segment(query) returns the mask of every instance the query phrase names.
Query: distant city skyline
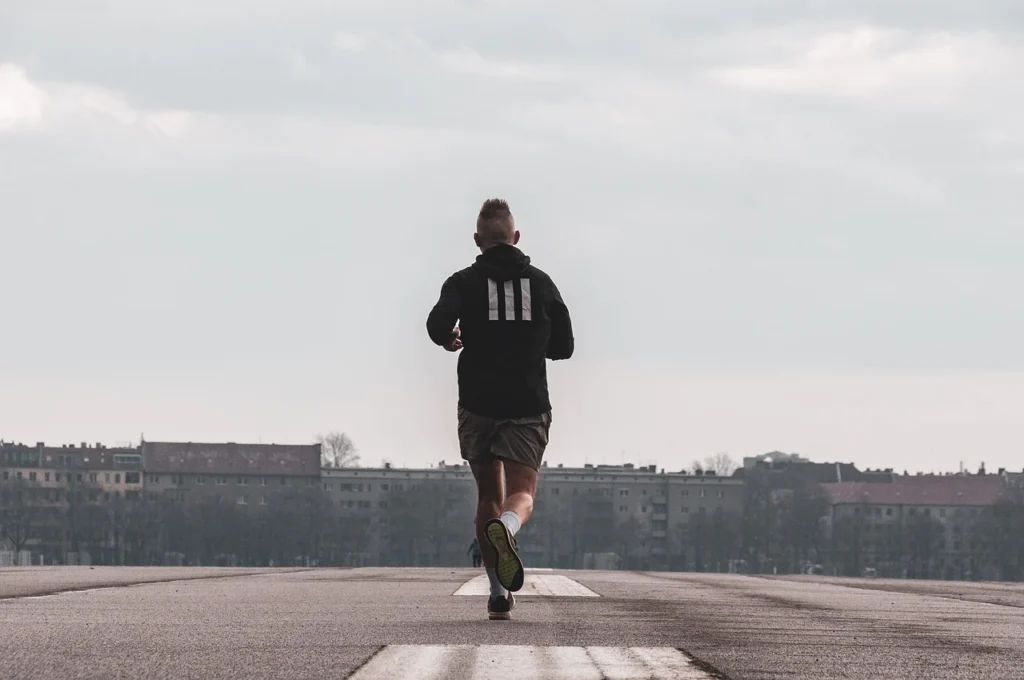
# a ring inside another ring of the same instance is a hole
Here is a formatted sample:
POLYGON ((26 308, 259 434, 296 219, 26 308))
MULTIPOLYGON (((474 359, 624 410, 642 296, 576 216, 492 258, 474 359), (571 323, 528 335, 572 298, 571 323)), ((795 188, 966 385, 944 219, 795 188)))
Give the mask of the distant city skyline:
POLYGON ((754 10, 747 0, 708 3, 612 2, 596 13, 587 3, 397 2, 47 0, 3 4, 0 24, 0 437, 47 442, 158 440, 305 442, 328 430, 349 431, 365 461, 419 466, 457 458, 455 358, 430 344, 423 325, 444 278, 476 257, 470 234, 483 199, 508 198, 523 235, 521 246, 557 283, 573 315, 577 354, 549 371, 554 411, 549 463, 650 463, 676 470, 717 451, 738 458, 775 449, 867 467, 924 470, 1021 468, 1024 451, 1024 319, 1020 183, 1024 172, 1024 19, 1003 0, 774 2, 754 10))

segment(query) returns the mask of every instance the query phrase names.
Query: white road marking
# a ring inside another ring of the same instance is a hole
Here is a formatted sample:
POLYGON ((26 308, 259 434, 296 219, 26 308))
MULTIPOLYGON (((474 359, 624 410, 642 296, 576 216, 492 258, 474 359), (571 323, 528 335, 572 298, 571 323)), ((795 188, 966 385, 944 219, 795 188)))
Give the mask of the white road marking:
MULTIPOLYGON (((524 584, 521 590, 514 593, 517 598, 521 596, 576 597, 600 597, 596 593, 575 581, 564 576, 552 574, 535 574, 527 571, 524 580, 524 584)), ((468 596, 487 596, 490 591, 489 584, 486 574, 472 578, 462 585, 453 595, 468 596)))
POLYGON ((713 677, 698 668, 681 651, 671 648, 557 647, 494 645, 476 647, 469 645, 395 645, 385 647, 352 676, 351 680, 471 680, 510 676, 521 680, 707 680, 713 677))
POLYGON ((510 646, 484 645, 476 648, 475 653, 476 658, 470 678, 493 678, 511 675, 516 679, 537 677, 543 666, 539 648, 528 646, 510 646), (502 672, 503 669, 515 669, 513 673, 502 672))

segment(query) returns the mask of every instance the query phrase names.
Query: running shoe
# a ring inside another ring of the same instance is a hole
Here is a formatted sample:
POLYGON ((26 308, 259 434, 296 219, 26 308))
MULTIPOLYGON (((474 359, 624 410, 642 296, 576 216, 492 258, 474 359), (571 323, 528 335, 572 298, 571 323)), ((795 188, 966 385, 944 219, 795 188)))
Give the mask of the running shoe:
POLYGON ((490 620, 510 620, 510 614, 515 605, 515 598, 510 592, 507 596, 490 597, 488 600, 488 614, 490 620))
POLYGON ((485 535, 488 541, 495 550, 497 555, 497 560, 496 564, 498 579, 502 586, 512 592, 518 591, 523 587, 524 579, 524 566, 516 551, 516 543, 514 538, 509 532, 504 523, 496 518, 487 522, 485 526, 485 535))

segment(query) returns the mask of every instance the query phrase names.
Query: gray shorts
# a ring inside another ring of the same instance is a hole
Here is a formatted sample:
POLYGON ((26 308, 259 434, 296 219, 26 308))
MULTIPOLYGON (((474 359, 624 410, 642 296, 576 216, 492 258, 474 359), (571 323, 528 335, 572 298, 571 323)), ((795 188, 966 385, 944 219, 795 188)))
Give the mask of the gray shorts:
POLYGON ((539 470, 549 439, 549 432, 552 419, 550 411, 540 415, 517 418, 499 418, 480 416, 458 407, 458 436, 462 458, 470 462, 486 462, 496 458, 516 462, 539 470))

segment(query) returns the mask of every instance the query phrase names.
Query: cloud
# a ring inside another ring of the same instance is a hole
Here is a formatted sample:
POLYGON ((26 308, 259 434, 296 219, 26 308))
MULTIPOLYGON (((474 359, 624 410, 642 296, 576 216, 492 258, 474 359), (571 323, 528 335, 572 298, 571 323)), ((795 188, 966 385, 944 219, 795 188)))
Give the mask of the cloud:
POLYGON ((36 127, 42 123, 44 110, 48 102, 48 98, 43 90, 31 82, 23 69, 13 64, 0 64, 0 132, 36 127))
POLYGON ((0 65, 0 134, 60 132, 83 132, 91 128, 107 126, 173 138, 183 137, 189 133, 194 119, 193 114, 187 111, 167 109, 140 109, 132 106, 123 95, 101 87, 79 84, 33 82, 21 66, 9 63, 0 65))
MULTIPOLYGON (((987 33, 963 34, 936 32, 919 34, 900 29, 874 26, 861 26, 839 31, 829 31, 810 37, 792 35, 790 44, 799 46, 787 56, 775 57, 774 62, 712 68, 710 75, 720 83, 746 91, 795 95, 816 95, 860 99, 882 99, 886 102, 904 102, 916 104, 952 104, 965 90, 979 81, 988 82, 1010 76, 1024 61, 1024 52, 1001 42, 996 36, 987 33)), ((763 44, 779 47, 779 36, 777 32, 761 35, 763 44)), ((750 39, 759 43, 756 32, 750 39)))
POLYGON ((344 52, 364 52, 368 50, 375 39, 375 35, 368 33, 355 33, 340 31, 333 36, 332 43, 335 48, 344 52))
POLYGON ((565 79, 567 75, 555 68, 508 61, 499 61, 486 58, 474 49, 465 46, 454 49, 444 50, 436 55, 442 67, 455 72, 482 77, 543 82, 557 82, 565 79))
POLYGON ((538 149, 536 142, 513 134, 461 130, 453 127, 367 122, 335 115, 235 113, 223 114, 174 109, 144 108, 132 105, 124 94, 88 84, 33 82, 21 66, 6 64, 0 67, 0 136, 29 134, 45 139, 79 157, 78 151, 101 152, 97 162, 120 164, 174 162, 202 164, 221 159, 259 159, 290 160, 348 167, 365 171, 405 168, 420 162, 435 163, 438 157, 475 153, 479 147, 513 156, 538 149))

